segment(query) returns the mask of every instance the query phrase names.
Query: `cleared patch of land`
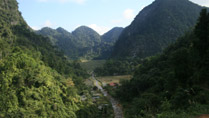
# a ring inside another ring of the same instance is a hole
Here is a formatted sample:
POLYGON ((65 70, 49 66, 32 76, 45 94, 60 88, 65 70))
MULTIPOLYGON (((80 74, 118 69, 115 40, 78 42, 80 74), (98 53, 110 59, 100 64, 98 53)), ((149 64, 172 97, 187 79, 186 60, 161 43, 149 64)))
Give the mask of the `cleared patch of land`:
POLYGON ((102 67, 105 62, 105 60, 81 60, 81 64, 80 62, 81 67, 85 69, 89 72, 91 72, 96 68, 98 67, 102 67))
POLYGON ((87 79, 85 79, 84 83, 86 84, 84 85, 90 86, 94 86, 94 82, 89 78, 87 79))
POLYGON ((129 80, 133 77, 130 75, 124 75, 120 76, 111 76, 97 77, 95 78, 104 84, 115 83, 119 84, 121 80, 129 80))

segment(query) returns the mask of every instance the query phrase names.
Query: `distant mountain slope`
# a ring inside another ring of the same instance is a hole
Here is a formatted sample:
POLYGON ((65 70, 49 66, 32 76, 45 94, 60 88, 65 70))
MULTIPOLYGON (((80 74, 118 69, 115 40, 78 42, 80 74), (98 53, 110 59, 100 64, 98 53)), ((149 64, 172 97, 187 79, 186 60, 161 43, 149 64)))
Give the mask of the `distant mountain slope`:
POLYGON ((62 28, 53 29, 51 28, 45 27, 35 33, 48 37, 53 45, 58 47, 61 50, 67 55, 71 57, 72 58, 76 57, 77 55, 77 49, 76 44, 73 43, 75 43, 74 36, 70 33, 62 28))
POLYGON ((203 8, 187 0, 155 0, 152 4, 146 7, 139 13, 131 24, 131 25, 126 28, 125 28, 115 46, 112 55, 112 57, 118 58, 123 57, 138 57, 142 58, 153 55, 160 52, 171 43, 175 42, 176 38, 180 36, 185 32, 189 30, 194 26, 197 19, 199 15, 199 11, 203 8))
POLYGON ((116 27, 112 29, 103 35, 102 36, 102 42, 113 43, 115 43, 118 39, 124 28, 120 27, 116 27))
POLYGON ((80 44, 81 47, 90 47, 94 46, 99 45, 101 41, 101 37, 100 36, 97 32, 90 28, 85 26, 82 26, 78 28, 73 31, 72 33, 76 39, 76 41, 79 45, 80 44))
POLYGON ((62 28, 53 29, 46 27, 41 29, 41 30, 35 32, 38 34, 49 37, 49 38, 52 43, 52 44, 56 46, 66 54, 69 58, 74 59, 78 59, 82 58, 87 59, 94 59, 92 58, 101 59, 105 59, 109 57, 112 51, 114 43, 118 38, 120 34, 123 29, 121 28, 114 28, 102 36, 100 36, 97 32, 90 28, 85 26, 82 26, 76 29, 71 33, 62 28))
POLYGON ((99 56, 94 59, 107 59, 111 56, 115 42, 117 41, 120 35, 123 30, 123 28, 119 27, 114 27, 116 28, 112 28, 112 29, 101 36, 101 44, 99 45, 99 49, 101 49, 101 52, 99 56))
POLYGON ((46 27, 38 31, 35 32, 38 34, 40 34, 49 38, 53 45, 57 46, 57 47, 65 53, 68 57, 72 59, 85 58, 92 58, 99 55, 100 53, 100 51, 96 48, 100 45, 101 41, 100 35, 95 31, 92 29, 85 26, 81 26, 71 33, 62 28, 53 29, 46 27))

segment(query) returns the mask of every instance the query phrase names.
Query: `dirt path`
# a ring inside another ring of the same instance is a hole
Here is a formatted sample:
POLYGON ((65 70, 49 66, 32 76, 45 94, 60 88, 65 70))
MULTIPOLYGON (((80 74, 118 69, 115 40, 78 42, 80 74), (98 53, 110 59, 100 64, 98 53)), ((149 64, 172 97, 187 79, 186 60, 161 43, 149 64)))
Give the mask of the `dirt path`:
POLYGON ((92 78, 95 83, 95 84, 98 88, 104 95, 105 97, 106 95, 109 99, 112 105, 114 112, 115 118, 124 118, 123 115, 122 108, 119 104, 118 101, 117 101, 106 92, 99 83, 98 80, 97 81, 92 73, 92 78))

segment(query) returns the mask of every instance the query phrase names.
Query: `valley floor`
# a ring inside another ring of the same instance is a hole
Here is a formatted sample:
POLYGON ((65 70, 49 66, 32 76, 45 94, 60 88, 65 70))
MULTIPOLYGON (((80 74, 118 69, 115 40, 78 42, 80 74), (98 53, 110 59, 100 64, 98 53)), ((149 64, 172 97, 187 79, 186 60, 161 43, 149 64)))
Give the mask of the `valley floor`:
POLYGON ((97 87, 103 94, 105 96, 109 99, 112 105, 114 112, 115 117, 113 118, 124 118, 122 108, 118 101, 116 100, 107 93, 102 87, 100 82, 95 78, 93 74, 92 73, 92 78, 91 76, 92 81, 96 84, 94 85, 97 86, 97 87))

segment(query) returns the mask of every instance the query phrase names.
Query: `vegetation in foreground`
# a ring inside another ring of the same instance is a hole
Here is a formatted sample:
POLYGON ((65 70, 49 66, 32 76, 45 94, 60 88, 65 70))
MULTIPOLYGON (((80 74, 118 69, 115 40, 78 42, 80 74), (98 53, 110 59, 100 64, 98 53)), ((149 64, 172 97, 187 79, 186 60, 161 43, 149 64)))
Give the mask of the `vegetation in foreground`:
POLYGON ((197 115, 202 114, 209 114, 209 81, 208 79, 209 73, 209 15, 206 9, 203 9, 200 14, 200 17, 196 26, 193 32, 187 33, 183 37, 179 38, 175 44, 168 47, 161 55, 157 55, 146 59, 135 72, 133 78, 129 81, 124 81, 122 85, 118 89, 116 92, 118 100, 119 98, 123 104, 126 118, 150 118, 154 117, 161 118, 190 118, 197 115))
MULTIPOLYGON (((60 51, 53 47, 48 39, 34 34, 24 21, 19 13, 16 0, 0 0, 0 58, 0 117, 19 118, 37 117, 84 118, 90 118, 107 117, 106 110, 102 111, 98 109, 98 105, 93 104, 92 97, 88 87, 84 85, 83 80, 89 76, 81 67, 77 62, 69 62, 60 51), (83 95, 86 100, 81 100, 83 95)), ((148 118, 152 117, 165 118, 181 118, 190 117, 201 114, 209 113, 209 84, 208 80, 209 72, 209 15, 205 9, 201 11, 201 16, 193 32, 187 34, 178 40, 176 44, 172 45, 165 50, 163 54, 148 58, 141 63, 135 72, 133 78, 129 81, 124 81, 122 86, 116 91, 116 96, 120 99, 124 106, 125 112, 127 118, 148 118)), ((102 70, 96 71, 100 74, 109 75, 125 74, 130 73, 133 69, 132 65, 139 65, 131 63, 123 63, 130 61, 112 62, 109 60, 102 70), (128 69, 122 72, 120 68, 128 69)), ((103 99, 97 104, 104 102, 103 99)))
POLYGON ((93 102, 90 90, 83 82, 83 81, 90 76, 81 67, 79 63, 70 61, 52 45, 48 39, 34 33, 26 24, 18 10, 17 1, 15 0, 0 0, 0 94, 0 118, 38 118, 42 117, 47 118, 95 118, 102 117, 103 114, 93 102), (83 101, 81 96, 87 96, 83 101))

